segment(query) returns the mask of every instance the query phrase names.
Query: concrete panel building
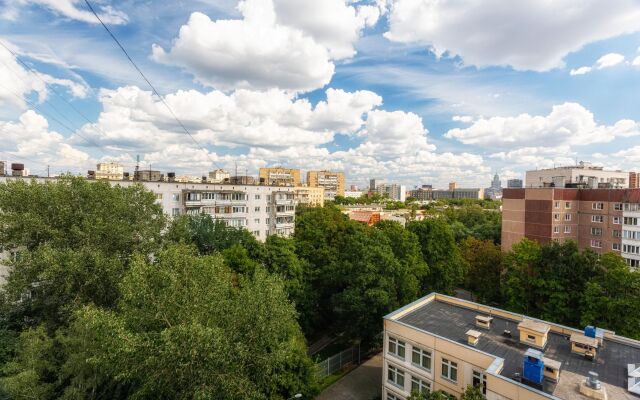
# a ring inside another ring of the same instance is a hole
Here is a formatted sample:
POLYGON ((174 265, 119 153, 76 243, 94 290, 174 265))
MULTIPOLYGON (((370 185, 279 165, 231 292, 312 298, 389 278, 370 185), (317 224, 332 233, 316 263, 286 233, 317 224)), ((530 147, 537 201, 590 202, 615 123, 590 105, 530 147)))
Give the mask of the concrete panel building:
POLYGON ((590 188, 629 188, 629 173, 621 171, 608 171, 604 169, 586 162, 580 162, 578 165, 528 171, 526 173, 525 188, 554 187, 563 188, 567 185, 577 185, 590 188))
POLYGON ((528 188, 524 189, 504 189, 502 216, 502 251, 510 251, 513 245, 526 237, 544 244, 553 241, 563 242, 569 240, 575 241, 582 249, 588 248, 597 253, 615 252, 621 255, 631 268, 637 268, 640 264, 640 189, 592 189, 552 188, 528 188))
POLYGON ((119 180, 123 180, 124 176, 124 168, 122 164, 115 162, 109 162, 105 163, 98 163, 95 173, 95 179, 119 180))
POLYGON ((259 173, 260 183, 269 186, 300 186, 301 183, 300 178, 300 169, 278 168, 260 168, 259 173))
POLYGON ((345 192, 345 178, 343 172, 319 171, 307 171, 307 185, 311 187, 320 187, 324 188, 325 200, 331 200, 335 199, 335 196, 344 196, 345 192))
POLYGON ((590 327, 580 330, 533 318, 477 303, 433 293, 384 317, 382 400, 404 400, 414 391, 444 391, 454 399, 460 398, 467 386, 478 386, 488 400, 541 400, 545 399, 584 400, 599 398, 622 400, 638 399, 635 388, 637 363, 640 358, 640 342, 617 335, 613 332, 590 327), (591 371, 597 373, 600 380, 592 387, 586 383, 591 371))
POLYGON ((640 173, 636 172, 629 172, 629 188, 633 189, 638 188, 640 188, 640 173))
POLYGON ((296 198, 299 204, 304 204, 310 206, 324 207, 324 188, 320 187, 299 186, 294 188, 296 198))

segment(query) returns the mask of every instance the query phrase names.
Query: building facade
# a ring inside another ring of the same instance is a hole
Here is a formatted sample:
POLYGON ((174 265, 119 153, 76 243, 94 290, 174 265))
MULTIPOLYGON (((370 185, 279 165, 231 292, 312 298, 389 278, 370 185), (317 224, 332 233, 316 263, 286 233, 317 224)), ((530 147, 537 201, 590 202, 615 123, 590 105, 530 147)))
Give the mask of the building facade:
POLYGON ((230 179, 230 173, 222 169, 217 169, 213 171, 209 171, 207 181, 209 183, 224 183, 225 181, 230 179))
POLYGON ((345 178, 343 172, 317 171, 307 171, 307 185, 311 187, 320 187, 324 188, 325 200, 334 200, 336 196, 344 196, 345 192, 345 178))
POLYGON ((629 173, 621 171, 606 171, 601 167, 595 166, 590 163, 584 162, 580 162, 578 165, 536 170, 526 172, 525 185, 526 188, 554 187, 563 188, 567 185, 576 185, 593 189, 598 188, 612 188, 616 189, 629 188, 629 173))
MULTIPOLYGON (((171 217, 183 214, 208 214, 230 226, 245 228, 259 240, 264 241, 268 235, 275 235, 289 236, 294 232, 295 220, 295 209, 298 202, 294 188, 274 186, 197 183, 165 182, 159 181, 108 181, 112 185, 118 185, 124 187, 139 184, 155 194, 157 203, 161 206, 165 214, 171 217)), ((39 184, 56 178, 32 178, 39 184)), ((0 177, 0 184, 15 178, 10 177, 0 177)))
POLYGON ((616 335, 611 331, 590 327, 580 330, 544 321, 477 303, 433 293, 384 317, 382 400, 405 400, 412 392, 443 391, 453 399, 459 399, 467 386, 478 386, 488 400, 567 400, 597 398, 624 400, 638 399, 633 385, 636 364, 640 358, 640 342, 616 335), (601 379, 596 389, 585 385, 590 371, 597 373, 601 379))
POLYGON ((521 188, 523 187, 523 183, 522 179, 509 179, 507 182, 507 188, 521 188))
POLYGON ((547 188, 526 188, 522 189, 505 189, 503 199, 502 222, 502 250, 509 251, 517 243, 525 237, 542 243, 553 241, 563 242, 569 240, 575 241, 582 250, 588 248, 599 254, 614 252, 620 254, 631 268, 638 268, 640 264, 640 189, 597 189, 547 188))
POLYGON ((629 188, 633 189, 640 188, 640 173, 636 172, 629 172, 629 188))
POLYGON ((318 187, 299 186, 294 188, 296 198, 299 204, 303 204, 305 205, 315 207, 313 206, 324 207, 324 188, 318 187))
POLYGON ((124 168, 122 164, 115 162, 108 162, 106 163, 98 163, 95 173, 95 179, 120 180, 124 180, 124 168))
POLYGON ((300 186, 301 183, 300 178, 300 169, 278 168, 260 168, 259 173, 260 183, 265 185, 274 186, 300 186))
POLYGON ((498 174, 496 173, 492 179, 490 187, 485 189, 484 194, 485 194, 485 198, 493 200, 500 200, 502 197, 502 184, 498 174))

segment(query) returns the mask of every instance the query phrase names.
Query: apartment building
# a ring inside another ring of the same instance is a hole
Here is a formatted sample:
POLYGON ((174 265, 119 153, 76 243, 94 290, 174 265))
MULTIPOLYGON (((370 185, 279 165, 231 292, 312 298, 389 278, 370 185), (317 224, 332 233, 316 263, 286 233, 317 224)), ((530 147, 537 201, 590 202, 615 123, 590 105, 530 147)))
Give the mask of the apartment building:
POLYGON ((300 178, 300 169, 278 168, 260 168, 259 173, 260 183, 263 184, 273 186, 300 186, 301 183, 300 178))
POLYGON ((324 207, 324 188, 320 187, 299 186, 294 188, 296 198, 299 204, 304 204, 310 206, 324 207))
POLYGON ((613 332, 589 326, 582 330, 567 327, 488 306, 443 295, 432 293, 384 317, 382 400, 404 400, 414 391, 444 391, 453 399, 459 399, 468 385, 480 387, 487 400, 532 400, 555 399, 571 400, 608 399, 625 400, 638 399, 640 380, 640 342, 617 335, 613 332))
POLYGON ((503 199, 502 222, 502 251, 509 251, 513 245, 525 237, 542 243, 548 243, 553 240, 560 242, 571 240, 577 242, 579 247, 583 249, 589 248, 597 253, 615 252, 621 255, 631 268, 638 268, 640 264, 640 189, 585 189, 563 188, 526 188, 522 189, 505 189, 503 199))
MULTIPOLYGON (((164 212, 169 216, 204 213, 223 221, 230 226, 246 228, 259 240, 264 241, 267 236, 275 234, 289 237, 294 231, 295 221, 295 209, 298 202, 295 197, 295 189, 291 187, 252 185, 196 183, 149 181, 109 181, 110 184, 124 187, 139 184, 155 194, 157 203, 162 206, 164 212)), ((56 178, 32 178, 39 184, 56 178)), ((0 184, 15 178, 10 177, 0 177, 0 184)))
POLYGON ((209 183, 223 183, 228 180, 230 179, 230 173, 222 169, 217 169, 213 171, 209 171, 207 181, 209 183))
POLYGON ((636 172, 629 172, 629 188, 633 189, 638 188, 640 188, 640 173, 636 172))
POLYGON ((109 162, 105 163, 98 163, 95 173, 95 179, 119 180, 123 180, 124 176, 124 168, 122 164, 115 162, 109 162))
POLYGON ((629 173, 621 171, 608 171, 601 167, 595 166, 590 163, 585 162, 581 162, 574 166, 566 166, 546 169, 527 171, 525 179, 525 188, 554 187, 564 188, 567 185, 573 185, 591 188, 629 188, 629 173))
POLYGON ((484 189, 480 188, 456 188, 452 190, 432 190, 431 194, 433 200, 444 199, 482 199, 485 197, 485 193, 484 189))
POLYGON ((334 200, 336 196, 345 196, 345 178, 343 172, 317 171, 307 171, 307 185, 310 187, 320 187, 324 188, 324 192, 325 200, 334 200))

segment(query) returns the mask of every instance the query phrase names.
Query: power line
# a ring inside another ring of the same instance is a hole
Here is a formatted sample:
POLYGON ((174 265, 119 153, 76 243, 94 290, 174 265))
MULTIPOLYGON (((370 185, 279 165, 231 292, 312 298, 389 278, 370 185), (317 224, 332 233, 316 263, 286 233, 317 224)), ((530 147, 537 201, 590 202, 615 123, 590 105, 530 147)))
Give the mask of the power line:
POLYGON ((84 0, 89 9, 115 42, 125 55, 126 57, 152 90, 152 91, 161 101, 171 114, 176 121, 184 131, 192 140, 195 144, 203 150, 213 165, 220 169, 222 168, 211 158, 207 149, 198 142, 177 116, 165 100, 156 89, 138 66, 130 56, 124 47, 102 20, 96 12, 88 0, 84 0))

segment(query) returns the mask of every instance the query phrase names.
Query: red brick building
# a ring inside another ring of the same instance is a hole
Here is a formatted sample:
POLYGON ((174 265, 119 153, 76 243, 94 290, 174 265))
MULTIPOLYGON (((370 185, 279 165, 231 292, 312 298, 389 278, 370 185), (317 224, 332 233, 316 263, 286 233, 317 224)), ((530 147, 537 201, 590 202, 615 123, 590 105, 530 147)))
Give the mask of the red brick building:
POLYGON ((559 188, 526 188, 524 189, 504 189, 503 194, 502 247, 503 251, 509 251, 513 245, 525 237, 542 243, 547 243, 553 240, 561 242, 571 240, 577 242, 580 248, 588 248, 600 254, 613 251, 624 257, 631 268, 640 267, 640 189, 581 189, 559 188))

